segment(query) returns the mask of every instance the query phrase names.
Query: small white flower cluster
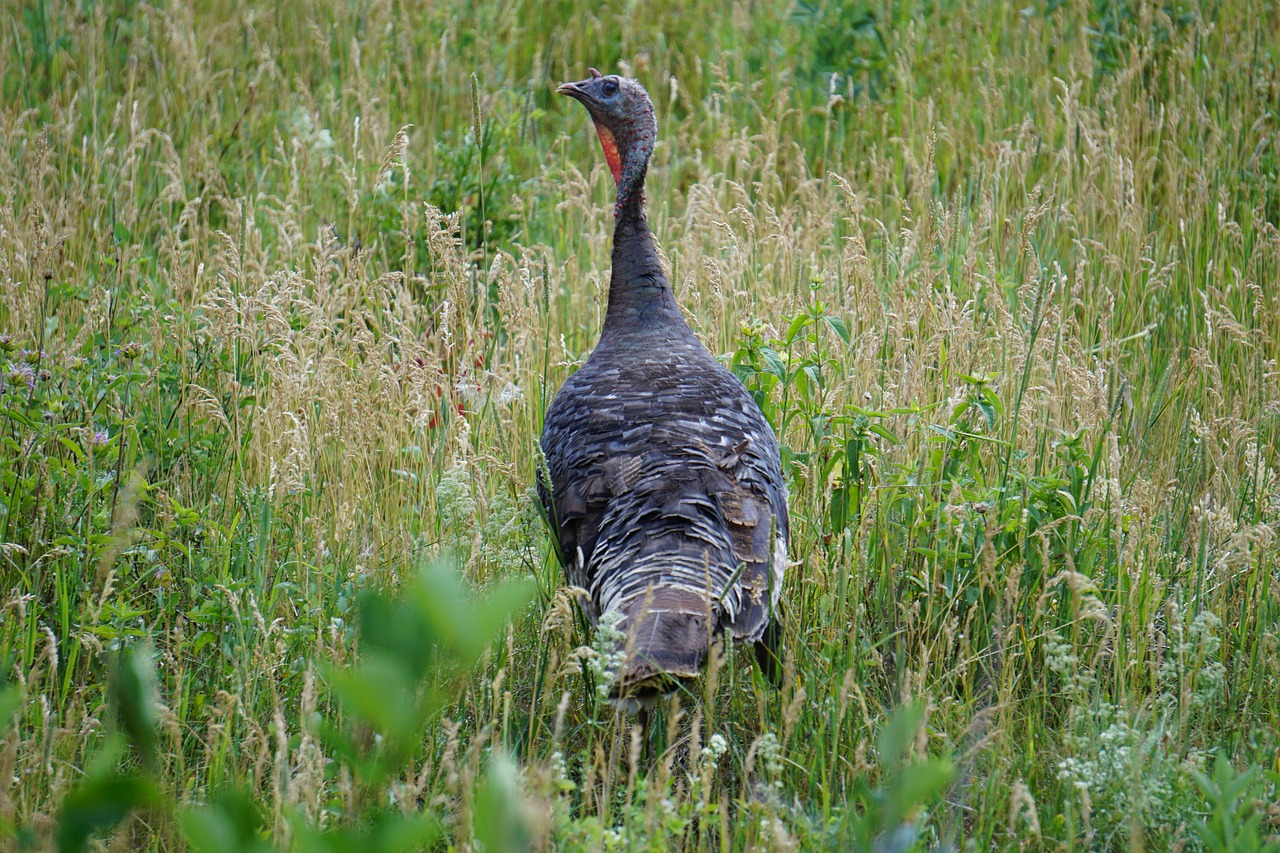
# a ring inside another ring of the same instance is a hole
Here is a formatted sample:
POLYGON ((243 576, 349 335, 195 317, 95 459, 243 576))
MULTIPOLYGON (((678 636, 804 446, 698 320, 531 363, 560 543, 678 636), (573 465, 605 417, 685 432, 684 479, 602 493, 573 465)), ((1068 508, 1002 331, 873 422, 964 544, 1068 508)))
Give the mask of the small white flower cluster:
MULTIPOLYGON (((777 843, 779 839, 786 839, 788 834, 785 826, 777 816, 766 816, 761 819, 759 827, 759 831, 762 838, 777 843)), ((778 846, 783 847, 780 843, 778 846)))
POLYGON ((1058 778, 1074 787, 1092 814, 1095 825, 1120 826, 1137 814, 1154 826, 1165 823, 1178 811, 1175 784, 1179 773, 1185 773, 1162 748, 1160 729, 1145 733, 1131 725, 1121 709, 1105 704, 1093 714, 1094 725, 1107 724, 1102 730, 1067 736, 1067 745, 1075 754, 1057 762, 1058 778))
POLYGON ((291 134, 302 146, 311 150, 320 156, 323 162, 327 164, 333 157, 335 143, 331 131, 326 128, 317 128, 310 111, 298 106, 289 117, 289 129, 291 134))
POLYGON ((699 772, 692 776, 689 796, 694 805, 695 812, 700 815, 705 815, 708 811, 711 793, 714 787, 720 761, 728 750, 728 742, 720 733, 711 735, 706 745, 699 752, 699 772))
POLYGON ((1076 671, 1077 657, 1071 653, 1071 646, 1055 631, 1050 631, 1046 638, 1046 664, 1050 670, 1064 679, 1069 677, 1076 671))
POLYGON ((780 791, 782 787, 782 781, 780 777, 782 768, 782 747, 776 735, 772 732, 767 732, 759 740, 757 747, 757 759, 762 762, 766 771, 770 778, 772 787, 780 791))
POLYGON ((435 495, 441 532, 440 542, 445 549, 454 551, 463 563, 469 557, 477 509, 472 490, 472 483, 464 462, 457 462, 444 472, 436 489, 435 495))
POLYGON ((535 508, 536 494, 525 493, 523 500, 513 501, 504 490, 500 489, 489 502, 481 537, 483 558, 497 576, 506 576, 525 572, 532 567, 537 558, 535 554, 535 543, 540 542, 541 524, 535 508))
POLYGON ((710 738, 706 746, 702 747, 701 754, 704 770, 708 773, 712 773, 717 769, 719 761, 728 749, 727 741, 721 734, 715 733, 710 738))
POLYGON ((611 686, 620 674, 626 660, 626 634, 618 626, 625 616, 619 611, 609 611, 601 616, 594 643, 596 654, 591 660, 591 666, 595 676, 598 697, 602 700, 607 698, 611 686))
POLYGON ((568 762, 564 761, 564 753, 558 750, 552 753, 552 761, 549 762, 552 767, 552 779, 556 780, 556 784, 560 785, 569 781, 568 776, 568 762))
POLYGON ((1166 691, 1166 699, 1174 705, 1185 697, 1193 708, 1202 708, 1219 695, 1225 683, 1226 668, 1219 658, 1221 640, 1217 633, 1222 620, 1210 610, 1201 610, 1184 632, 1180 616, 1175 613, 1171 615, 1170 648, 1159 669, 1160 680, 1166 691))
POLYGON ((1050 631, 1046 638, 1046 663, 1050 671, 1059 676, 1063 683, 1067 694, 1074 699, 1085 696, 1095 680, 1091 673, 1080 669, 1078 658, 1067 641, 1055 631, 1050 631))
MULTIPOLYGON (((1116 720, 1094 738, 1090 739, 1096 751, 1095 756, 1086 758, 1068 757, 1058 763, 1059 779, 1070 783, 1079 790, 1102 791, 1114 786, 1123 794, 1134 768, 1133 763, 1140 734, 1123 720, 1116 720)), ((1071 738, 1078 741, 1084 738, 1071 738)))
POLYGON ((478 406, 486 403, 486 397, 501 408, 506 408, 523 397, 523 391, 519 386, 509 381, 503 381, 500 387, 496 387, 496 377, 473 379, 463 376, 455 381, 453 388, 456 397, 468 403, 478 406))

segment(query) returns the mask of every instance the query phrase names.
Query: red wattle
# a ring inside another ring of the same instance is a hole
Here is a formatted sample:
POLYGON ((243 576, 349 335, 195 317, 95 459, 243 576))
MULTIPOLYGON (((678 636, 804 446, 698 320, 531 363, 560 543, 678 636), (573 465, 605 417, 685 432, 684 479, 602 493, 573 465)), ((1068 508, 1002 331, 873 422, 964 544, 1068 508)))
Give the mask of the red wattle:
POLYGON ((616 184, 620 182, 622 167, 621 158, 614 135, 605 125, 597 122, 595 126, 604 152, 605 158, 614 178, 616 184))

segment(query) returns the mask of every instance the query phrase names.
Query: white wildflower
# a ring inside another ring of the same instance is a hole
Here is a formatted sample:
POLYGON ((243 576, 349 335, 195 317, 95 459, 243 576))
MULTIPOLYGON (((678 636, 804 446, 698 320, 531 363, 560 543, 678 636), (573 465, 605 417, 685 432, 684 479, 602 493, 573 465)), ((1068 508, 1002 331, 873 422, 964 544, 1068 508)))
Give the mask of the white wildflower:
POLYGON ((607 699, 611 686, 619 676, 626 661, 626 633, 617 626, 625 618, 621 611, 607 611, 601 616, 595 638, 594 647, 597 654, 591 659, 590 664, 595 676, 598 697, 602 700, 607 699))

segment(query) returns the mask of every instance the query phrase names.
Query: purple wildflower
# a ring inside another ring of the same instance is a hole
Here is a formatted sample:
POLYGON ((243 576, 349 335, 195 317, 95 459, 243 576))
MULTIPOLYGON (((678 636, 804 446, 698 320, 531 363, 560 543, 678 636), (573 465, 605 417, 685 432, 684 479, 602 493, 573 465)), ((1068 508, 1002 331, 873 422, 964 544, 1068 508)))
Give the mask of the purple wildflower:
POLYGON ((7 378, 10 385, 25 384, 28 389, 34 388, 37 379, 35 370, 30 364, 12 362, 8 365, 7 378))

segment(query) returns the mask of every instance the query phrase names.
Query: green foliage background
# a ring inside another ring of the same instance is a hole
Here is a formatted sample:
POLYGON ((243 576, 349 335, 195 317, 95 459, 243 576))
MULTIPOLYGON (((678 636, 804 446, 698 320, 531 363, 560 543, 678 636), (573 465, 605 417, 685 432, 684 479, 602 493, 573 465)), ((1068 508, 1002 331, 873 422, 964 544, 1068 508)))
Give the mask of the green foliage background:
POLYGON ((1280 289, 1280 10, 1270 3, 709 2, 230 3, 30 2, 0 15, 0 368, 0 845, 22 849, 759 849, 1277 849, 1280 832, 1280 289), (597 697, 599 662, 531 504, 542 411, 596 341, 608 278, 611 185, 582 110, 552 92, 591 66, 636 75, 653 93, 661 125, 647 199, 674 288, 696 333, 742 377, 781 436, 793 510, 786 685, 773 692, 733 649, 647 736, 597 697))

